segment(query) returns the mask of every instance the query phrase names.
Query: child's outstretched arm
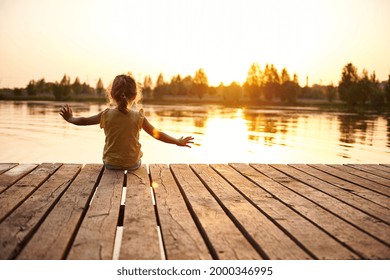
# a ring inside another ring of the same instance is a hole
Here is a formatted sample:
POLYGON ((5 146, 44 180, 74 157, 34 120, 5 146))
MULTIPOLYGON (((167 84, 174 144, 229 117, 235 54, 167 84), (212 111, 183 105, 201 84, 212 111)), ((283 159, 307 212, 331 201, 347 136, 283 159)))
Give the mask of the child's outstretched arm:
POLYGON ((92 125, 99 124, 100 122, 101 116, 103 112, 101 112, 93 116, 87 117, 74 117, 73 114, 71 107, 67 104, 66 105, 62 107, 59 114, 68 122, 73 124, 82 126, 83 125, 92 125))
POLYGON ((152 126, 146 118, 144 118, 143 125, 143 129, 150 135, 156 139, 166 143, 175 144, 179 146, 185 146, 190 148, 192 147, 188 144, 192 144, 194 139, 192 136, 187 137, 183 138, 183 137, 177 139, 177 138, 172 137, 167 134, 156 129, 152 126))

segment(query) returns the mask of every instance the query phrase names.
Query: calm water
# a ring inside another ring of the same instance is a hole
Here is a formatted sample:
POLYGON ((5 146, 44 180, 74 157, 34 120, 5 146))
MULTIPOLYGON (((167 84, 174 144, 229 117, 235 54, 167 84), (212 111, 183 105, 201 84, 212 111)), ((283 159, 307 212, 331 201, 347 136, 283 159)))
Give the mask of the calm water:
MULTIPOLYGON (((165 144, 155 140, 144 132, 140 132, 144 163, 216 163, 239 162, 280 163, 390 163, 390 114, 379 114, 325 113, 313 108, 290 108, 286 110, 279 108, 262 110, 233 108, 225 108, 218 106, 181 106, 143 105, 147 118, 157 128, 174 136, 191 135, 195 137, 195 145, 191 149, 165 144)), ((100 163, 104 140, 104 133, 98 126, 78 127, 65 122, 58 114, 61 103, 51 102, 20 102, 0 101, 0 162, 40 163, 49 162, 100 163)), ((106 105, 71 103, 75 114, 88 116, 105 109, 106 105)))

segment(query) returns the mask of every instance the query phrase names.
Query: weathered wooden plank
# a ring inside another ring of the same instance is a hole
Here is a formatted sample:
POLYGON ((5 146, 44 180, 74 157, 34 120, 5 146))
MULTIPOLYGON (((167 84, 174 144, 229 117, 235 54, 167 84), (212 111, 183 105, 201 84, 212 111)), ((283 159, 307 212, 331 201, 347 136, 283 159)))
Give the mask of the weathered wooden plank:
POLYGON ((342 190, 328 183, 317 178, 307 174, 298 169, 285 165, 282 164, 270 165, 294 178, 303 182, 312 187, 354 207, 378 219, 387 223, 390 223, 390 210, 376 204, 370 201, 352 194, 348 191, 342 190))
POLYGON ((66 258, 66 253, 81 221, 82 217, 86 210, 95 188, 99 181, 99 176, 102 170, 102 164, 87 164, 81 171, 63 195, 44 221, 37 231, 18 256, 17 259, 46 259, 56 260, 66 258))
POLYGON ((21 203, 43 183, 61 166, 61 164, 43 163, 24 177, 0 194, 0 222, 15 209, 21 203))
POLYGON ((372 174, 386 179, 390 179, 390 172, 385 171, 381 170, 380 169, 379 165, 361 164, 348 164, 345 166, 348 166, 362 171, 367 172, 372 174), (379 167, 376 167, 377 166, 379 167))
POLYGON ((1 193, 21 178, 30 172, 38 166, 37 164, 20 164, 5 172, 0 175, 0 193, 1 193))
POLYGON ((265 215, 251 204, 239 193, 234 189, 227 182, 208 166, 204 164, 191 165, 193 169, 198 175, 226 212, 228 212, 230 217, 238 223, 241 230, 245 231, 255 247, 259 247, 270 259, 311 259, 312 257, 300 247, 284 232, 279 228, 265 215))
POLYGON ((378 164, 366 164, 366 165, 376 169, 390 174, 390 168, 385 166, 386 165, 378 164))
POLYGON ((16 166, 17 165, 19 164, 15 163, 0 163, 0 174, 1 174, 10 169, 16 166))
POLYGON ((72 164, 65 164, 58 169, 53 175, 26 200, 0 224, 0 259, 10 259, 15 258, 26 241, 33 233, 52 207, 67 188, 79 171, 81 166, 72 164))
POLYGON ((367 172, 355 169, 351 167, 344 165, 333 164, 329 165, 342 171, 345 172, 364 178, 383 185, 389 187, 390 185, 390 180, 377 176, 367 172))
POLYGON ((387 187, 377 183, 357 176, 346 172, 344 172, 331 166, 326 165, 322 164, 313 164, 309 166, 311 166, 322 171, 337 177, 341 179, 361 186, 384 195, 389 196, 390 196, 390 188, 387 187))
POLYGON ((161 259, 161 255, 158 236, 156 216, 152 200, 150 181, 145 165, 142 165, 138 170, 127 173, 126 195, 123 228, 122 244, 119 257, 121 259, 135 259, 139 260, 144 259, 161 259))
MULTIPOLYGON (((303 183, 298 182, 295 180, 291 182, 291 179, 286 181, 285 183, 282 178, 281 183, 301 195, 304 196, 318 204, 329 211, 339 216, 375 237, 382 240, 387 244, 390 245, 390 228, 388 224, 363 212, 356 208, 322 192, 303 183)), ((279 171, 279 174, 275 172, 268 173, 269 176, 277 176, 273 178, 279 182, 277 175, 284 174, 279 171)), ((258 170, 259 165, 255 163, 254 167, 258 170)), ((266 170, 268 171, 273 170, 270 166, 266 170)), ((263 168, 261 172, 265 172, 263 168)), ((282 165, 281 167, 285 170, 282 165)))
POLYGON ((226 214, 217 202, 207 190, 188 165, 174 164, 170 166, 187 202, 188 207, 193 211, 193 216, 197 225, 206 241, 208 245, 210 252, 215 259, 261 259, 262 257, 250 244, 226 214))
MULTIPOLYGON (((349 218, 350 214, 347 209, 338 207, 339 202, 332 203, 331 197, 319 192, 267 165, 263 164, 250 164, 256 169, 250 168, 243 169, 241 165, 231 165, 245 176, 267 191, 271 193, 290 207, 317 225, 337 240, 362 257, 366 259, 388 259, 390 256, 388 230, 377 225, 379 231, 382 231, 381 237, 388 241, 387 245, 357 228, 345 220, 343 216, 349 218)), ((364 224, 365 219, 370 219, 364 215, 360 221, 364 224)))
POLYGON ((66 259, 93 260, 109 260, 113 258, 113 252, 116 230, 120 208, 120 203, 123 186, 124 176, 124 172, 120 170, 111 170, 105 169, 90 205, 84 218, 66 259))
MULTIPOLYGON (((254 204, 277 224, 290 234, 308 251, 318 259, 355 259, 359 257, 329 235, 316 225, 303 217, 288 206, 280 201, 277 193, 271 194, 252 182, 232 168, 226 165, 219 164, 211 166, 254 204)), ((235 166, 244 172, 253 168, 243 164, 239 167, 235 166)), ((287 246, 279 252, 286 254, 287 246)), ((269 231, 264 234, 267 235, 274 234, 273 231, 269 231)), ((248 219, 253 219, 253 216, 248 216, 248 219)))
POLYGON ((296 168, 312 176, 338 187, 343 190, 369 200, 380 205, 389 209, 390 211, 390 198, 386 196, 372 191, 355 184, 345 181, 326 173, 305 164, 293 164, 289 165, 296 168))
POLYGON ((159 164, 151 164, 149 168, 152 181, 152 185, 154 190, 159 219, 163 237, 165 250, 167 259, 182 259, 186 260, 193 259, 211 259, 211 256, 201 235, 194 222, 168 166, 159 164))

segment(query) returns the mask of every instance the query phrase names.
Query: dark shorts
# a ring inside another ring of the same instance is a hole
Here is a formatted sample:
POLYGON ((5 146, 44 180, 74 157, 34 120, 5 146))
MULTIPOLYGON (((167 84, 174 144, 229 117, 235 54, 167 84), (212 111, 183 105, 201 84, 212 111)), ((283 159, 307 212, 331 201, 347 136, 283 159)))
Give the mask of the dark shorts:
POLYGON ((108 164, 104 163, 104 167, 111 170, 124 170, 133 171, 138 169, 141 165, 141 160, 138 160, 140 161, 132 166, 128 167, 121 167, 108 164))

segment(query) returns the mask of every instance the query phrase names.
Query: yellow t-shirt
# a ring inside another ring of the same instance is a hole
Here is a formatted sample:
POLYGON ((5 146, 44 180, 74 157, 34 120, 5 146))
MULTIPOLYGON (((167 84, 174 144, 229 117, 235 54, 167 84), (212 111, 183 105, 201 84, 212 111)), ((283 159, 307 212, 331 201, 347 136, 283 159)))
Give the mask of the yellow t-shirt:
POLYGON ((107 109, 103 112, 100 123, 100 127, 104 129, 105 135, 105 144, 103 154, 103 163, 119 167, 127 168, 133 166, 138 163, 142 156, 141 145, 139 142, 139 133, 142 127, 144 118, 144 113, 142 109, 139 112, 132 110, 125 114, 115 108, 116 109, 107 109))

